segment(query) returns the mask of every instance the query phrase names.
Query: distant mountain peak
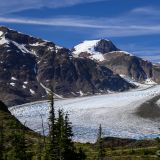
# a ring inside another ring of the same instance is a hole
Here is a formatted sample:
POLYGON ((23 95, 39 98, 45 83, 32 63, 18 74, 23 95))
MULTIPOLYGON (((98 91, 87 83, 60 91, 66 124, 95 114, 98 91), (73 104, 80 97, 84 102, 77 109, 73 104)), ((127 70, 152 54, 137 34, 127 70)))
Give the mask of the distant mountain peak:
POLYGON ((103 54, 113 51, 119 51, 118 47, 117 49, 116 47, 110 40, 104 39, 100 39, 96 40, 86 40, 77 45, 73 48, 73 54, 74 56, 87 57, 91 59, 94 59, 99 61, 103 61, 104 59, 103 54))

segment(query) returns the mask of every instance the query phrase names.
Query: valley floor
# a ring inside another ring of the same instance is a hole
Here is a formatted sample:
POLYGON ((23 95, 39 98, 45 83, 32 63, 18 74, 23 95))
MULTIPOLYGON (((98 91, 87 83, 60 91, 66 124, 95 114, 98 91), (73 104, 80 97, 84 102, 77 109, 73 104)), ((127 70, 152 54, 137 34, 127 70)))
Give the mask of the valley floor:
MULTIPOLYGON (((141 139, 142 138, 154 138, 158 136, 160 132, 159 130, 160 126, 158 118, 153 119, 140 116, 137 111, 142 104, 151 99, 160 95, 160 85, 153 86, 147 86, 137 89, 125 92, 117 93, 113 93, 105 95, 100 95, 85 97, 74 98, 59 100, 55 101, 56 109, 61 108, 70 114, 70 120, 73 124, 74 138, 75 141, 84 142, 95 142, 97 134, 97 129, 100 123, 102 124, 104 136, 110 136, 141 139)), ((43 102, 38 102, 11 107, 10 110, 22 123, 26 122, 26 125, 32 129, 38 132, 42 132, 42 125, 41 114, 45 125, 45 130, 47 135, 48 127, 48 118, 49 106, 47 101, 41 101, 43 102)))

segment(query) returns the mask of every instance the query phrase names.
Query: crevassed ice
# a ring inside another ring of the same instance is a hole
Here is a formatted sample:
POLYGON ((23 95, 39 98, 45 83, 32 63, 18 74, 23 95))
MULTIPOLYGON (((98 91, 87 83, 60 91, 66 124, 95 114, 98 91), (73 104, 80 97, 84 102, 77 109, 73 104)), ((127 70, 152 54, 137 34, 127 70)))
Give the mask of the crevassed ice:
MULTIPOLYGON (((138 138, 136 139, 142 138, 149 137, 147 138, 155 137, 159 135, 159 122, 148 119, 144 119, 139 117, 134 114, 136 110, 140 105, 148 100, 153 97, 160 94, 160 84, 155 86, 146 88, 146 87, 140 90, 136 89, 131 91, 119 93, 114 93, 105 95, 91 96, 75 98, 63 99, 55 101, 55 109, 63 108, 64 111, 69 113, 69 117, 71 122, 72 122, 74 134, 74 140, 82 142, 95 142, 97 135, 97 129, 99 126, 99 124, 102 124, 104 136, 114 136, 119 137, 138 138)), ((47 135, 48 130, 49 104, 46 102, 35 102, 37 103, 32 103, 19 106, 11 107, 10 109, 11 113, 17 117, 22 123, 27 122, 26 125, 37 132, 41 131, 42 134, 41 119, 40 114, 43 115, 44 124, 46 133, 47 135)))

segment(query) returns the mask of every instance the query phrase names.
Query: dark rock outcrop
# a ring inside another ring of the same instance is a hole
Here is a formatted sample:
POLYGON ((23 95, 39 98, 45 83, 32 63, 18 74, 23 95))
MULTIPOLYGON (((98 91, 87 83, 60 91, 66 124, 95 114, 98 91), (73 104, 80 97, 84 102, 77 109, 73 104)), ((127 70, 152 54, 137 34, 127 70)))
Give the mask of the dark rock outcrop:
POLYGON ((99 52, 103 54, 114 51, 119 51, 119 49, 112 43, 113 42, 108 40, 102 39, 101 39, 95 47, 94 46, 95 51, 99 52))

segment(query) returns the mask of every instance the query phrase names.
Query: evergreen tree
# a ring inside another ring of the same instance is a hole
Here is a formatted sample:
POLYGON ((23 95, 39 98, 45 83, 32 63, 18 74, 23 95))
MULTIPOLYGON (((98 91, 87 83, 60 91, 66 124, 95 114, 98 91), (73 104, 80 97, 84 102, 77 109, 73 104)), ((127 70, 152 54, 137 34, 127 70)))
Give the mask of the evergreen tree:
POLYGON ((54 103, 54 99, 53 92, 51 92, 50 95, 50 106, 49 121, 49 137, 48 144, 46 150, 45 159, 48 160, 58 160, 58 149, 57 134, 58 134, 56 128, 56 121, 55 114, 54 103))
POLYGON ((3 121, 2 121, 0 125, 0 160, 4 160, 5 152, 4 139, 4 134, 3 121))
POLYGON ((64 117, 64 113, 63 110, 59 110, 58 112, 58 116, 59 117, 55 118, 54 99, 53 94, 52 92, 50 95, 50 102, 49 129, 49 134, 48 143, 45 156, 45 160, 84 160, 85 155, 82 150, 78 153, 75 148, 72 139, 73 135, 71 123, 69 121, 68 115, 67 113, 64 117))
POLYGON ((72 140, 73 134, 72 129, 71 122, 69 122, 69 118, 67 113, 65 116, 64 125, 64 135, 65 147, 64 145, 65 149, 64 147, 65 153, 64 151, 64 156, 66 160, 68 159, 72 159, 71 160, 75 158, 77 156, 77 152, 76 154, 74 144, 72 140))
POLYGON ((65 114, 64 121, 64 139, 63 137, 64 141, 64 160, 83 160, 87 157, 86 156, 82 150, 81 147, 78 152, 77 152, 73 142, 72 140, 73 134, 72 129, 72 125, 70 121, 69 120, 69 115, 67 114, 65 114))
POLYGON ((66 137, 65 141, 66 139, 66 144, 70 146, 72 148, 73 148, 73 144, 72 140, 73 134, 72 129, 72 125, 70 121, 69 123, 69 119, 68 112, 65 116, 65 125, 64 123, 65 127, 64 125, 65 129, 65 139, 66 137))
POLYGON ((102 136, 102 129, 101 124, 99 127, 97 140, 98 152, 98 160, 104 160, 105 156, 104 143, 102 136))
POLYGON ((37 159, 41 159, 44 158, 47 150, 46 141, 45 132, 43 118, 41 114, 40 115, 42 123, 43 138, 43 143, 41 140, 42 137, 40 132, 39 134, 38 145, 37 151, 38 150, 39 153, 36 154, 38 154, 37 157, 38 155, 37 159))
POLYGON ((58 135, 57 133, 58 147, 58 158, 59 160, 63 160, 65 159, 64 155, 65 149, 65 135, 64 120, 64 115, 62 110, 59 110, 58 112, 58 116, 56 126, 57 131, 58 135))

